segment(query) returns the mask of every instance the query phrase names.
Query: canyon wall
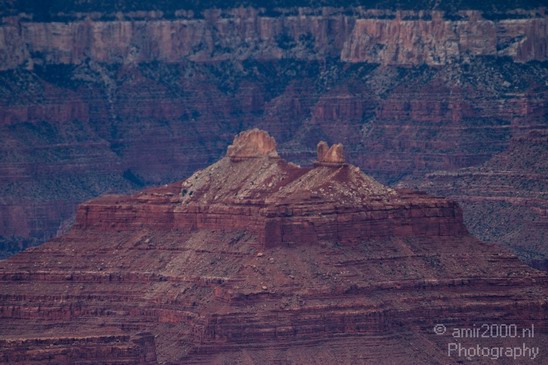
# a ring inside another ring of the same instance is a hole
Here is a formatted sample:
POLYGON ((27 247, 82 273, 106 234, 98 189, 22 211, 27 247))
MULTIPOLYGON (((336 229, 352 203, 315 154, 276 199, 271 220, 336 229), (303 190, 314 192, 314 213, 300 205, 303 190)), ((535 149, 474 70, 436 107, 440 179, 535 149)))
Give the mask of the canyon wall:
MULTIPOLYGON (((424 174, 478 167, 502 153, 506 161, 519 162, 524 154, 510 152, 515 144, 537 151, 534 159, 544 159, 546 142, 547 22, 543 8, 454 11, 369 9, 365 7, 337 8, 241 8, 234 9, 158 11, 82 12, 58 12, 47 17, 24 10, 2 13, 0 29, 0 245, 5 255, 44 240, 67 227, 73 219, 77 203, 105 192, 128 192, 147 185, 170 183, 219 158, 234 133, 255 125, 269 131, 278 140, 280 154, 297 163, 312 164, 318 139, 345 143, 346 158, 383 182, 395 184, 407 177, 414 187, 453 197, 462 204, 468 228, 490 241, 502 240, 506 245, 533 247, 537 260, 543 237, 538 221, 544 219, 545 199, 536 197, 535 207, 520 215, 526 221, 508 232, 508 219, 524 208, 508 193, 501 203, 484 208, 489 214, 476 214, 477 203, 471 204, 465 187, 454 193, 451 179, 443 190, 422 183, 424 174), (529 226, 535 234, 524 236, 522 226, 529 226)), ((543 174, 523 163, 519 173, 543 192, 543 174)), ((481 200, 486 192, 474 195, 481 200)), ((524 195, 528 185, 520 185, 524 195)))
POLYGON ((518 12, 518 19, 485 19, 482 12, 472 10, 459 12, 457 20, 446 19, 442 11, 399 11, 355 9, 349 16, 347 9, 325 8, 298 8, 275 17, 253 8, 225 9, 211 9, 199 14, 182 12, 179 19, 162 19, 160 14, 145 13, 138 17, 118 15, 118 19, 106 21, 89 16, 69 21, 36 22, 23 16, 3 17, 0 29, 0 70, 12 69, 23 64, 31 68, 33 63, 46 64, 79 64, 87 60, 106 63, 157 62, 175 63, 187 59, 199 62, 254 59, 273 60, 285 59, 314 60, 335 57, 348 62, 366 62, 387 65, 444 65, 448 63, 465 61, 474 56, 507 56, 519 62, 546 60, 548 49, 548 32, 544 9, 518 12))

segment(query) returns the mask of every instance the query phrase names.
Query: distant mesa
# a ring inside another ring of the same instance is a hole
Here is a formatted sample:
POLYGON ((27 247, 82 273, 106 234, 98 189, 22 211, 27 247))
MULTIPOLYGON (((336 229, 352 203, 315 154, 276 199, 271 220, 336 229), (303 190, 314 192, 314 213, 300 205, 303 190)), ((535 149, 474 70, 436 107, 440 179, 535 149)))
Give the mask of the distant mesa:
POLYGON ((342 144, 333 144, 330 148, 326 141, 320 141, 317 146, 317 164, 334 165, 340 165, 345 163, 344 152, 342 144))
POLYGON ((227 156, 234 160, 262 157, 266 156, 271 157, 278 157, 278 154, 276 150, 276 143, 273 137, 272 137, 266 132, 255 128, 241 133, 235 137, 233 144, 228 147, 227 156))

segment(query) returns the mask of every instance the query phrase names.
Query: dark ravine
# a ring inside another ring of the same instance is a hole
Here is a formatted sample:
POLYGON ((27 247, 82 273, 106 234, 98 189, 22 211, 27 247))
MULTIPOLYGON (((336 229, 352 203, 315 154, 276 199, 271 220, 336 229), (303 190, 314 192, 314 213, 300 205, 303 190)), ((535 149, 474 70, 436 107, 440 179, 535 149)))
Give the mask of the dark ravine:
POLYGON ((547 27, 544 9, 533 2, 444 2, 433 10, 426 2, 364 2, 337 7, 292 7, 303 2, 272 2, 272 6, 207 9, 209 2, 186 2, 175 10, 171 2, 132 2, 105 2, 92 13, 87 0, 70 7, 61 1, 29 2, 11 1, 0 14, 0 248, 2 256, 43 241, 60 231, 73 219, 77 203, 109 191, 130 192, 147 185, 174 182, 218 159, 236 132, 255 126, 268 130, 278 141, 281 156, 305 165, 313 162, 317 140, 345 143, 347 159, 381 181, 393 185, 405 178, 411 185, 444 196, 449 195, 462 204, 467 228, 484 239, 514 247, 525 260, 542 262, 547 256, 541 247, 545 241, 546 198, 527 193, 530 185, 545 193, 545 170, 532 170, 529 163, 501 177, 508 185, 517 173, 525 179, 497 197, 502 201, 492 205, 481 187, 494 185, 477 181, 478 193, 459 186, 458 170, 489 164, 501 169, 518 164, 522 154, 511 154, 514 145, 536 149, 533 159, 546 160, 546 139, 547 27), (446 183, 430 187, 429 172, 445 176, 446 183), (513 198, 516 190, 534 204, 522 204, 513 198), (518 225, 507 224, 517 216, 524 220, 518 225), (489 160, 507 160, 504 165, 489 160))
MULTIPOLYGON (((481 242, 466 231, 458 205, 446 199, 386 187, 344 160, 343 145, 318 144, 316 165, 303 168, 278 157, 275 140, 265 132, 255 129, 237 135, 223 158, 181 182, 147 189, 131 195, 108 195, 80 204, 75 225, 68 233, 0 262, 0 364, 82 363, 137 364, 278 364, 392 364, 396 363, 461 364, 462 357, 446 355, 451 335, 435 335, 433 325, 443 323, 448 327, 471 327, 479 323, 514 324, 521 329, 535 327, 534 337, 490 339, 489 346, 521 346, 522 342, 539 350, 534 360, 545 363, 548 353, 548 274, 531 268, 499 246, 481 242)), ((477 339, 461 339, 464 346, 475 346, 477 339)), ((512 363, 506 357, 500 363, 512 363)))

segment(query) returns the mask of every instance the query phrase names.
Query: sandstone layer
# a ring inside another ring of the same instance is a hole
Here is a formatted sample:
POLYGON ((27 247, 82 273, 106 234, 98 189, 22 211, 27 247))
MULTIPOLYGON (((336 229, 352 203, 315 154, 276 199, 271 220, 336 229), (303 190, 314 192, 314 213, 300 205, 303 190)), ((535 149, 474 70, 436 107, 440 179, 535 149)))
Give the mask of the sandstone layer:
MULTIPOLYGON (((389 189, 347 163, 302 168, 257 150, 254 157, 247 156, 259 140, 271 140, 265 133, 254 131, 238 136, 232 145, 239 145, 248 158, 236 159, 233 153, 182 182, 145 190, 130 196, 105 196, 80 205, 76 226, 65 235, 0 262, 0 347, 2 364, 76 363, 143 364, 221 364, 229 362, 248 364, 370 364, 418 363, 459 364, 464 358, 446 356, 448 343, 455 340, 451 335, 435 335, 433 325, 443 323, 449 328, 472 327, 481 323, 515 325, 522 329, 535 327, 535 334, 526 338, 496 338, 480 344, 492 346, 517 346, 524 342, 539 349, 538 362, 546 361, 548 332, 548 276, 521 263, 515 256, 495 245, 483 243, 466 233, 457 206, 444 199, 389 189), (279 222, 271 232, 269 220, 279 222)), ((476 346, 476 339, 460 339, 465 346, 476 346)), ((515 361, 501 357, 501 364, 515 361)))

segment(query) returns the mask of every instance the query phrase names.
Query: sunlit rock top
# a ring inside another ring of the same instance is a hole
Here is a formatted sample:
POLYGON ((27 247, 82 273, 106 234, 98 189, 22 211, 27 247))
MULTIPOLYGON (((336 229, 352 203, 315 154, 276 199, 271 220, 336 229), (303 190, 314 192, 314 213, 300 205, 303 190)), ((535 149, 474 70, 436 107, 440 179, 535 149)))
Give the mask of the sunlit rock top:
POLYGON ((233 143, 228 147, 227 156, 233 160, 262 157, 264 156, 273 157, 278 157, 278 154, 276 150, 276 143, 273 137, 272 137, 266 132, 255 128, 250 130, 242 132, 235 137, 233 143))
POLYGON ((325 141, 320 141, 317 146, 317 162, 321 164, 330 164, 337 165, 344 164, 345 162, 343 146, 342 144, 334 144, 330 147, 325 141))

